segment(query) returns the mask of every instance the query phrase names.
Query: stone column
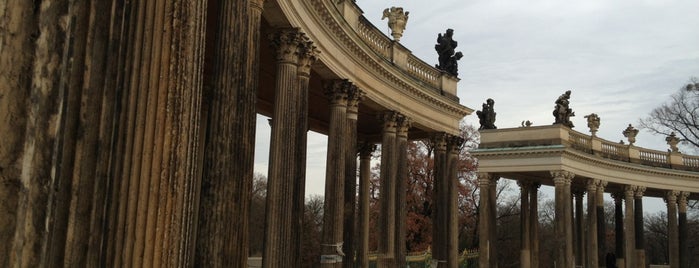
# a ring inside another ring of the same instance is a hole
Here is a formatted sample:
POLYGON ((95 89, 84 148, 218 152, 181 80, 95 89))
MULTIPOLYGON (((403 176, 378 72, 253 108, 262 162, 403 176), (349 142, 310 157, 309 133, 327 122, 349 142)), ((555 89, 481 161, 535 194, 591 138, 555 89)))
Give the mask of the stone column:
POLYGON ((606 223, 604 207, 604 190, 608 182, 600 180, 597 185, 596 196, 595 202, 596 200, 597 226, 597 240, 598 246, 597 250, 598 254, 598 263, 599 267, 606 267, 606 252, 607 254, 606 245, 606 223))
POLYGON ((687 199, 689 195, 689 192, 680 192, 678 198, 679 217, 678 226, 679 231, 678 236, 680 268, 689 268, 690 252, 689 253, 688 239, 687 212, 687 199))
POLYGON ((625 267, 624 258, 624 218, 622 209, 623 193, 619 192, 616 192, 612 194, 615 205, 615 253, 617 261, 617 267, 625 267))
POLYGON ((587 246, 586 267, 598 267, 599 262, 598 247, 598 237, 597 233, 598 229, 597 227, 598 221, 597 219, 598 215, 596 207, 597 202, 596 199, 598 197, 597 192, 600 181, 596 179, 591 179, 587 181, 588 200, 587 201, 588 216, 587 227, 587 246))
POLYGON ((342 261, 344 256, 343 249, 344 198, 344 191, 346 156, 346 151, 347 147, 346 143, 347 131, 346 127, 348 95, 357 89, 351 83, 346 80, 334 80, 326 85, 325 91, 330 103, 330 122, 328 136, 328 141, 326 167, 326 173, 323 224, 323 233, 321 243, 321 256, 320 261, 321 267, 342 267, 342 261))
POLYGON ((521 202, 520 217, 520 235, 521 239, 520 262, 521 263, 520 267, 525 268, 531 267, 531 237, 530 239, 531 234, 530 207, 529 200, 530 196, 531 182, 516 181, 520 187, 520 198, 521 202))
POLYGON ((447 142, 447 158, 446 182, 448 191, 447 194, 447 199, 448 203, 446 237, 446 253, 447 267, 459 267, 458 258, 459 254, 458 247, 458 240, 459 236, 458 227, 459 214, 458 205, 458 192, 460 183, 458 176, 460 160, 459 159, 459 154, 464 141, 461 137, 455 136, 450 136, 447 142))
POLYGON ((363 142, 359 145, 360 163, 359 186, 359 211, 358 230, 357 261, 358 267, 363 268, 369 268, 369 263, 368 257, 369 251, 369 231, 370 209, 370 198, 371 158, 372 154, 376 149, 376 145, 367 142, 363 142))
MULTIPOLYGON (((288 267, 294 264, 294 259, 292 255, 293 237, 290 226, 295 226, 292 218, 294 185, 292 179, 295 175, 295 162, 291 161, 295 156, 298 119, 296 115, 298 102, 298 57, 301 43, 305 41, 305 35, 297 29, 282 29, 271 35, 270 39, 277 50, 277 68, 275 92, 275 108, 272 123, 269 160, 267 196, 265 219, 265 236, 263 255, 263 267, 288 267)), ((205 261, 218 258, 212 254, 209 259, 202 257, 197 259, 205 261)), ((208 234, 216 234, 215 231, 208 234)), ((203 221, 208 218, 202 218, 203 221)), ((222 31, 226 31, 225 27, 222 31)), ((222 200, 218 202, 226 202, 222 200)))
POLYGON ((627 185, 624 189, 625 207, 624 227, 625 227, 624 233, 625 237, 625 250, 624 254, 625 258, 625 263, 627 268, 636 268, 635 255, 635 225, 634 218, 633 199, 635 194, 636 186, 627 185))
POLYGON ((348 268, 355 267, 355 261, 357 242, 356 229, 357 182, 357 132, 358 107, 364 93, 354 85, 348 93, 347 116, 346 122, 347 126, 346 148, 345 167, 344 217, 344 224, 343 236, 345 256, 343 262, 343 267, 348 268))
POLYGON ((576 265, 580 266, 584 266, 585 254, 584 226, 583 221, 584 223, 583 202, 584 190, 579 189, 573 191, 573 194, 575 202, 575 259, 576 265))
POLYGON ((444 133, 437 133, 432 136, 432 141, 434 145, 434 172, 432 216, 433 227, 432 250, 432 259, 437 262, 438 267, 446 267, 447 255, 447 225, 448 211, 446 199, 448 195, 447 168, 447 135, 444 133))
POLYGON ((207 107, 208 117, 205 150, 200 201, 195 261, 198 266, 234 266, 247 265, 248 247, 248 216, 253 173, 256 114, 260 35, 260 25, 263 0, 252 0, 239 4, 222 1, 217 9, 221 11, 210 15, 217 16, 218 26, 211 40, 215 40, 213 66, 210 76, 211 82, 207 107), (242 63, 233 63, 238 59, 243 59, 242 63), (231 225, 240 227, 233 229, 227 227, 231 225), (230 199, 240 200, 234 203, 230 199), (241 43, 241 35, 245 37, 241 43))
POLYGON ((670 268, 680 268, 680 255, 678 227, 678 219, 677 198, 680 193, 679 191, 667 191, 665 200, 667 204, 668 226, 668 244, 669 258, 670 268))
POLYGON ((635 192, 634 197, 634 213, 635 217, 634 219, 635 233, 636 265, 639 267, 646 267, 646 259, 644 237, 643 205, 642 198, 646 188, 642 186, 638 186, 635 192))
MULTIPOLYGON (((109 201, 109 228, 111 237, 105 239, 107 256, 104 265, 109 267, 136 266, 165 267, 194 266, 193 252, 195 242, 201 178, 202 145, 201 140, 202 120, 204 50, 205 44, 203 30, 205 25, 207 8, 205 3, 160 0, 150 2, 136 1, 126 10, 120 10, 131 15, 122 26, 127 31, 135 31, 116 38, 127 43, 128 55, 120 68, 116 84, 121 85, 120 114, 108 120, 118 120, 119 130, 115 132, 118 151, 113 153, 113 179, 109 201)), ((249 70, 244 70, 249 57, 238 57, 234 63, 241 72, 230 79, 242 83, 249 70)), ((230 49, 241 51, 248 42, 243 42, 230 49)), ((246 10, 237 10, 235 16, 245 14, 246 10)))
POLYGON ((561 170, 562 171, 552 171, 550 172, 555 185, 555 200, 556 204, 555 215, 555 226, 556 242, 555 244, 558 251, 556 255, 556 266, 566 267, 570 267, 574 266, 573 247, 572 214, 572 208, 570 207, 571 193, 570 187, 572 178, 574 177, 574 174, 570 172, 561 170))
POLYGON ((306 163, 307 153, 308 114, 309 82, 312 64, 317 60, 319 52, 310 40, 304 40, 299 45, 299 56, 297 72, 297 103, 296 120, 297 124, 296 128, 294 156, 292 160, 294 169, 293 184, 293 202, 292 219, 294 226, 292 229, 292 249, 295 267, 300 267, 302 263, 301 256, 303 256, 302 248, 302 244, 304 240, 302 236, 305 206, 306 163))
POLYGON ((499 179, 499 177, 494 177, 490 183, 489 206, 489 212, 490 210, 489 219, 489 223, 491 227, 489 228, 491 241, 489 250, 491 255, 490 262, 490 267, 498 267, 498 262, 497 231, 497 182, 499 179))
POLYGON ((396 206, 395 231, 395 257, 396 267, 406 267, 406 220, 407 216, 406 207, 406 197, 408 168, 407 164, 408 136, 408 130, 411 126, 410 119, 404 116, 400 116, 397 121, 396 156, 397 157, 396 161, 397 167, 396 166, 395 202, 396 206))
POLYGON ((479 222, 478 226, 479 230, 479 267, 482 268, 496 267, 491 265, 491 259, 497 259, 492 255, 491 248, 491 244, 495 244, 492 238, 490 229, 493 227, 490 222, 490 216, 491 212, 490 207, 490 186, 493 180, 492 174, 486 173, 478 173, 478 182, 480 195, 479 204, 479 222))
POLYGON ((541 184, 537 183, 532 183, 531 186, 529 204, 530 202, 530 237, 531 247, 530 245, 531 255, 530 259, 531 261, 531 267, 539 267, 539 230, 538 207, 538 190, 541 184))
POLYGON ((396 135, 398 119, 400 116, 396 111, 386 111, 379 115, 379 119, 383 125, 382 136, 380 186, 380 195, 379 200, 380 204, 378 248, 379 252, 378 267, 395 267, 394 253, 395 251, 395 220, 396 216, 395 205, 396 162, 396 135))

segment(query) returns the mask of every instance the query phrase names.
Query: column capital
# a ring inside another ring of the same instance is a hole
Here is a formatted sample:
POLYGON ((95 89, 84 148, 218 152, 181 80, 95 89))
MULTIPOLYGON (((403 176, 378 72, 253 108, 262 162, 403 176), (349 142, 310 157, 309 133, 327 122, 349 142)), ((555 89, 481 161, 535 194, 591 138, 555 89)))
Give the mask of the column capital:
POLYGON ((300 31, 300 28, 283 28, 269 35, 268 37, 272 46, 276 49, 276 60, 281 63, 294 64, 298 63, 299 50, 300 48, 299 44, 308 41, 308 37, 300 31))
POLYGON ((687 199, 690 193, 688 192, 684 192, 684 191, 679 193, 677 201, 678 202, 679 210, 680 213, 686 213, 687 211, 688 199, 687 199))
POLYGON ((524 181, 518 180, 516 182, 519 187, 523 189, 529 189, 532 183, 533 182, 528 181, 524 181))
POLYGON ((478 179, 478 183, 480 187, 489 187, 490 184, 495 180, 493 174, 489 173, 479 172, 478 174, 477 172, 478 179))
POLYGON ((354 86, 349 80, 345 79, 335 79, 337 80, 332 80, 326 83, 325 86, 324 92, 330 102, 331 105, 335 105, 346 106, 348 101, 348 93, 354 86))
POLYGON ((624 193, 622 192, 613 192, 612 191, 611 196, 614 200, 616 204, 616 202, 620 202, 622 201, 624 197, 624 193))
POLYGON ((395 111, 389 110, 378 114, 377 119, 383 124, 382 128, 384 132, 390 132, 395 133, 397 129, 397 123, 398 118, 401 114, 395 111))
POLYGON ((348 119, 352 119, 357 120, 358 112, 358 106, 360 102, 364 99, 365 95, 365 94, 362 90, 355 86, 354 86, 352 87, 351 87, 348 93, 347 114, 348 119))
POLYGON ((674 204, 677 202, 677 198, 680 194, 680 191, 673 190, 669 190, 666 192, 665 201, 668 205, 673 204, 674 204))
POLYGON ((447 134, 443 132, 436 132, 438 133, 433 133, 431 136, 431 141, 434 145, 435 152, 436 151, 446 151, 447 141, 447 134))
POLYGON ((625 198, 631 199, 634 197, 636 190, 638 187, 639 186, 631 185, 628 185, 624 186, 624 194, 625 198))
POLYGON ((596 179, 588 179, 586 186, 587 191, 591 194, 596 192, 598 188, 598 184, 600 183, 600 180, 596 179))
POLYGON ((576 188, 571 191, 572 193, 575 197, 579 197, 582 198, 585 194, 586 193, 585 189, 580 188, 576 188))
POLYGON ((318 58, 320 52, 311 40, 304 40, 299 43, 298 54, 299 54, 298 63, 298 76, 309 77, 310 75, 310 70, 312 65, 318 58))
POLYGON ((608 185, 608 182, 603 180, 597 180, 596 187, 597 185, 597 191, 600 192, 604 192, 605 187, 608 185))
POLYGON ((361 141, 358 145, 358 152, 360 156, 360 158, 370 158, 377 148, 377 145, 366 141, 361 141))
POLYGON ((554 184, 557 185, 561 185, 566 184, 570 185, 572 178, 576 175, 573 173, 568 171, 562 170, 559 170, 555 171, 550 171, 550 173, 553 178, 554 184))
POLYGON ((464 139, 458 136, 453 135, 449 135, 448 134, 446 144, 447 142, 447 148, 450 153, 454 154, 458 154, 464 142, 465 142, 464 139))
POLYGON ((634 193, 635 198, 642 198, 644 194, 645 190, 646 192, 646 187, 642 186, 637 186, 637 187, 634 193))
POLYGON ((398 116, 396 123, 397 132, 397 136, 407 138, 408 131, 412 124, 411 120, 408 117, 401 114, 401 115, 398 116))

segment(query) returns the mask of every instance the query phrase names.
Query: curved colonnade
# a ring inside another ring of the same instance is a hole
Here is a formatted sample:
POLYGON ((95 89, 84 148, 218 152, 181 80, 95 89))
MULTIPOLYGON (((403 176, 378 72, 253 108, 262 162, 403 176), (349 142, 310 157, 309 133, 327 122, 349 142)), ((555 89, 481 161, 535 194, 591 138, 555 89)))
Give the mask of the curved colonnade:
MULTIPOLYGON (((537 193, 540 185, 551 185, 555 187, 555 217, 556 249, 556 262, 568 267, 579 265, 586 267, 605 266, 605 258, 608 251, 616 254, 618 267, 646 267, 643 225, 643 196, 664 198, 668 209, 670 267, 686 267, 687 251, 686 230, 681 224, 686 224, 687 201, 699 198, 699 157, 686 155, 672 150, 665 152, 612 142, 577 132, 561 125, 481 130, 481 143, 478 149, 471 152, 473 156, 479 159, 479 183, 482 193, 488 194, 487 189, 494 189, 499 177, 517 180, 521 189, 522 219, 522 267, 538 267, 538 224, 537 193), (602 242, 606 233, 604 225, 603 193, 611 193, 615 203, 616 249, 606 249, 602 242), (587 194, 587 219, 583 220, 582 203, 584 194, 587 194)), ((493 267, 497 249, 485 243, 480 243, 480 267, 493 267)), ((494 226, 494 197, 481 198, 481 206, 492 208, 480 216, 480 226, 494 226)), ((495 230, 480 231, 480 241, 493 241, 495 230)))

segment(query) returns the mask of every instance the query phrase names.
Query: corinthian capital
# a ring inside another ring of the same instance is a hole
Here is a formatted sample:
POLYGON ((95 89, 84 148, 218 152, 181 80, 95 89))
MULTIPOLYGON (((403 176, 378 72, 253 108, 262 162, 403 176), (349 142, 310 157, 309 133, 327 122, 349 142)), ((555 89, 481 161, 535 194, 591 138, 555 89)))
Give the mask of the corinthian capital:
POLYGON ((396 123, 397 129, 397 135, 401 137, 407 137, 407 134, 409 129, 412 125, 411 119, 403 115, 400 115, 397 120, 397 125, 396 123))
POLYGON ((556 171, 550 171, 551 176, 552 176, 555 185, 564 184, 570 184, 572 179, 575 175, 574 173, 567 171, 563 170, 560 170, 556 171))
POLYGON ((397 125, 400 114, 398 112, 394 111, 383 111, 385 112, 379 114, 378 116, 378 120, 383 124, 383 130, 386 132, 396 132, 397 125))
POLYGON ((358 107, 359 103, 364 99, 365 94, 362 90, 355 86, 351 87, 349 92, 348 93, 348 102, 347 106, 348 118, 357 120, 358 107))
POLYGON ((336 80, 331 80, 325 84, 325 94, 332 105, 347 105, 349 91, 355 86, 346 79, 338 79, 336 80))
POLYGON ((298 59, 300 47, 299 45, 304 42, 308 42, 308 37, 304 33, 300 32, 300 28, 285 28, 273 33, 268 36, 271 42, 271 44, 276 50, 277 61, 281 63, 296 64, 298 63, 298 59))
POLYGON ((299 43, 299 47, 298 70, 298 75, 308 77, 310 74, 310 70, 312 65, 318 58, 320 52, 313 43, 313 42, 309 40, 304 41, 299 43))

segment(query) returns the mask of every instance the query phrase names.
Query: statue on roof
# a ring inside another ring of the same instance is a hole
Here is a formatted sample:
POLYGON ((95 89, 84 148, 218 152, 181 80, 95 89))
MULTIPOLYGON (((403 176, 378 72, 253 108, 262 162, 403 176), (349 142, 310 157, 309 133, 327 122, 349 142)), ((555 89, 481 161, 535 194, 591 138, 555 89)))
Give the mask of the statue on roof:
POLYGON ((482 104, 482 110, 476 112, 477 116, 478 116, 480 125, 479 130, 486 129, 497 129, 496 125, 495 127, 496 114, 494 111, 494 100, 490 98, 485 101, 487 102, 482 104))
POLYGON ((443 35, 439 32, 437 39, 437 43, 435 46, 435 50, 437 51, 438 55, 439 64, 435 66, 436 68, 444 71, 454 76, 458 76, 458 70, 457 61, 464 55, 460 52, 455 53, 455 49, 457 46, 457 42, 453 40, 453 29, 447 29, 445 34, 443 35))
POLYGON ((571 128, 575 127, 571 121, 570 122, 570 117, 575 116, 575 114, 569 106, 569 100, 572 91, 568 90, 558 98, 555 102, 555 107, 553 113, 555 120, 554 124, 562 124, 571 128))

